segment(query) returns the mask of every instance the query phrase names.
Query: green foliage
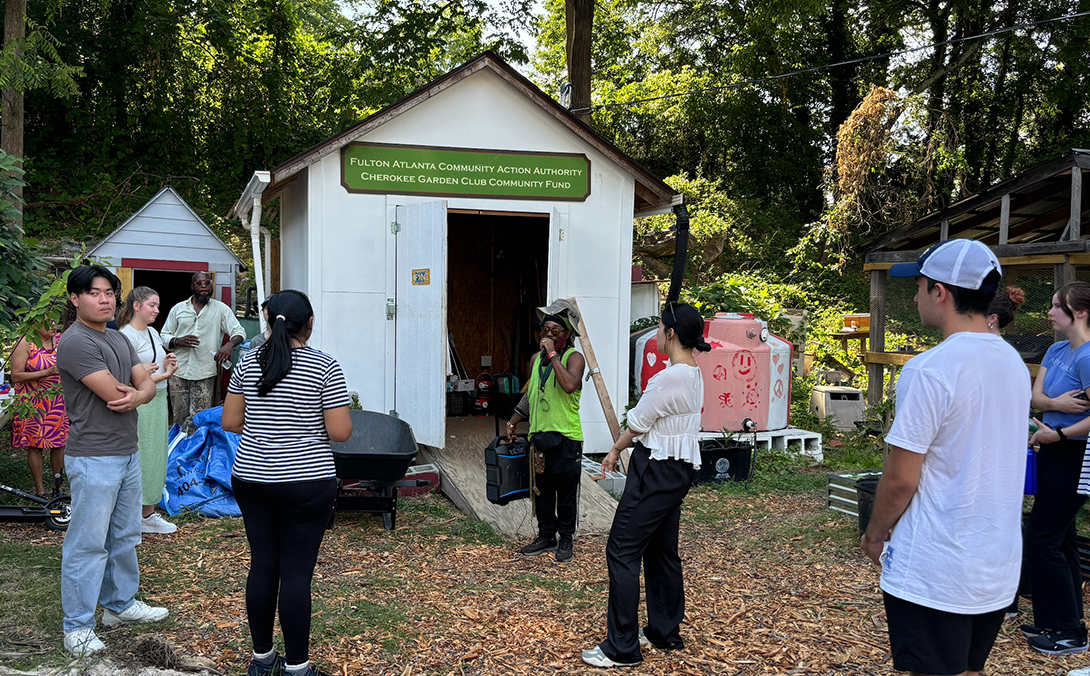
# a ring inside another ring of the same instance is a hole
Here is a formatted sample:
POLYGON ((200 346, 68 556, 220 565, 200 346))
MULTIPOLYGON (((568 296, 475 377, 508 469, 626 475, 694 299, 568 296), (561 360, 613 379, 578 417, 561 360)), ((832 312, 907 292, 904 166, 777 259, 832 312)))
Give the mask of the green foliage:
POLYGON ((25 240, 20 223, 19 197, 16 190, 27 185, 21 178, 25 172, 16 165, 17 159, 0 150, 0 288, 5 289, 0 305, 0 346, 11 341, 10 334, 20 329, 20 315, 27 312, 31 306, 30 299, 40 294, 45 281, 45 271, 48 265, 37 249, 35 240, 25 240))
MULTIPOLYGON (((269 169, 353 124, 487 48, 518 64, 528 58, 515 36, 515 22, 529 10, 525 0, 514 0, 495 7, 481 0, 341 2, 334 0, 102 0, 67 4, 48 19, 58 55, 66 63, 79 63, 84 76, 76 78, 78 96, 60 101, 45 92, 29 91, 26 100, 26 167, 30 181, 25 226, 29 235, 52 239, 67 236, 86 243, 104 237, 164 185, 171 184, 229 244, 239 229, 223 218, 254 170, 269 169)), ((47 5, 30 3, 31 21, 46 22, 47 5)), ((269 209, 265 218, 275 222, 275 209, 269 209)))
MULTIPOLYGON (((9 41, 0 52, 0 89, 23 93, 29 90, 41 90, 58 99, 68 99, 78 94, 76 79, 83 75, 82 67, 66 65, 58 50, 61 45, 45 26, 29 18, 26 22, 26 37, 9 41)), ((47 15, 52 15, 47 4, 47 15)))
MULTIPOLYGON (((690 216, 690 237, 687 255, 687 278, 696 283, 709 282, 726 272, 757 270, 770 274, 787 274, 791 269, 790 263, 783 253, 797 242, 801 229, 781 208, 767 205, 761 199, 733 199, 728 196, 723 181, 700 177, 691 180, 686 174, 666 178, 666 183, 683 194, 690 216)), ((672 240, 676 217, 671 214, 635 220, 636 252, 640 253, 654 247, 654 243, 672 240)), ((664 258, 672 266, 672 254, 664 258)))
POLYGON ((811 302, 803 291, 795 286, 767 281, 755 273, 745 274, 724 274, 710 284, 683 290, 682 300, 691 304, 706 318, 718 312, 746 312, 768 322, 770 331, 789 339, 793 338, 795 331, 783 308, 805 308, 810 306, 811 302))

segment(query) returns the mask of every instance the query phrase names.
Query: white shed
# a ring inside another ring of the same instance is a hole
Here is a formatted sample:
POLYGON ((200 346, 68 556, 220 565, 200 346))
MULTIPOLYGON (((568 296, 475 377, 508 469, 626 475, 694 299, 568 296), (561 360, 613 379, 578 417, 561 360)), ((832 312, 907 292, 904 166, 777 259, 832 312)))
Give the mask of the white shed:
MULTIPOLYGON (((396 413, 411 424, 418 442, 440 449, 449 443, 446 392, 452 344, 472 377, 479 373, 516 373, 524 383, 528 361, 536 347, 534 307, 558 298, 577 298, 616 413, 622 413, 629 399, 628 365, 633 217, 669 213, 682 197, 575 117, 494 54, 486 53, 332 138, 266 172, 258 172, 234 210, 246 220, 256 195, 264 202, 280 198, 280 286, 306 291, 315 306, 316 320, 312 344, 336 357, 365 409, 396 413)), ((593 386, 584 385, 581 409, 586 452, 605 452, 613 442, 593 386)))
POLYGON ((208 271, 214 274, 216 298, 234 308, 234 287, 239 271, 248 268, 203 221, 171 186, 166 186, 90 251, 87 257, 110 267, 118 274, 126 294, 135 286, 148 286, 158 291, 163 309, 156 323, 160 328, 171 306, 189 297, 192 274, 197 271, 208 271))

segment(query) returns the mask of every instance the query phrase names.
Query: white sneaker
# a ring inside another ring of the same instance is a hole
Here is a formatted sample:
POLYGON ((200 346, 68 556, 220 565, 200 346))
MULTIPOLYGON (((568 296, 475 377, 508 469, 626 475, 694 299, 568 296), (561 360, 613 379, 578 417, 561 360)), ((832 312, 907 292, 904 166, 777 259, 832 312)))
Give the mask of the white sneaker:
POLYGON ((622 667, 637 666, 643 662, 622 663, 616 662, 607 657, 603 652, 599 646, 591 650, 583 651, 581 655, 583 661, 591 666, 607 668, 608 667, 622 667))
POLYGON ((651 644, 649 640, 646 636, 643 628, 641 626, 638 631, 638 639, 640 647, 651 647, 651 644))
POLYGON ((1083 668, 1075 669, 1068 672, 1067 676, 1090 676, 1090 667, 1085 667, 1083 668))
POLYGON ((100 651, 104 650, 105 646, 97 636, 92 628, 80 629, 65 633, 64 640, 64 647, 69 653, 78 658, 100 651))
POLYGON ((166 608, 150 606, 139 600, 135 600, 125 611, 116 614, 104 608, 102 619, 103 624, 108 627, 123 623, 140 622, 154 622, 164 620, 170 614, 166 608))
POLYGON ((177 531, 177 526, 164 519, 157 513, 153 512, 150 516, 142 518, 141 523, 141 533, 164 534, 169 534, 177 531))

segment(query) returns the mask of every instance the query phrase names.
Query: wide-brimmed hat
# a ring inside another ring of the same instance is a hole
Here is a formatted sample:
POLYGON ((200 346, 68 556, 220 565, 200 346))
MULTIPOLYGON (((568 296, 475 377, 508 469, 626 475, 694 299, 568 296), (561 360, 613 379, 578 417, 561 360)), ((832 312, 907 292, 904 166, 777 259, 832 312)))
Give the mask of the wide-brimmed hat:
POLYGON ((555 315, 562 318, 567 329, 573 336, 580 336, 577 329, 580 319, 578 312, 571 302, 565 299, 557 299, 548 305, 543 307, 537 307, 536 312, 539 324, 543 323, 545 318, 550 315, 555 315))

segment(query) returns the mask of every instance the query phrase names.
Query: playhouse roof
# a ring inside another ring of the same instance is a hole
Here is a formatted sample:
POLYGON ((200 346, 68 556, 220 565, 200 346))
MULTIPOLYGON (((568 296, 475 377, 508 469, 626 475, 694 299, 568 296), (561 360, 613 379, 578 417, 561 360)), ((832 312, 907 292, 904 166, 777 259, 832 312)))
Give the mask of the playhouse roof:
POLYGON ((564 108, 494 53, 486 52, 334 136, 291 158, 273 169, 270 188, 264 192, 265 200, 274 198, 281 187, 304 169, 442 92, 482 70, 489 70, 541 108, 545 113, 633 176, 635 180, 635 196, 634 213, 656 210, 682 203, 680 194, 564 108))
POLYGON ((166 186, 118 227, 92 248, 87 254, 87 258, 127 258, 149 260, 170 260, 236 264, 246 270, 246 265, 204 222, 171 186, 166 186))

